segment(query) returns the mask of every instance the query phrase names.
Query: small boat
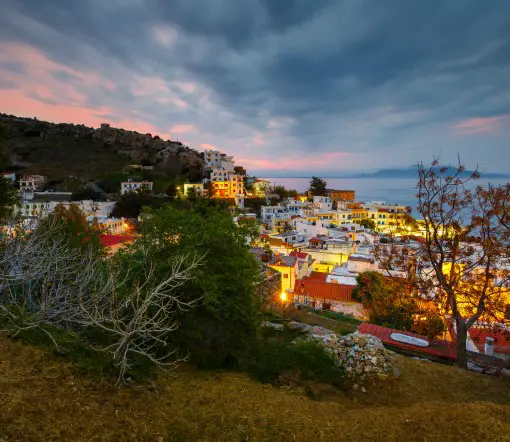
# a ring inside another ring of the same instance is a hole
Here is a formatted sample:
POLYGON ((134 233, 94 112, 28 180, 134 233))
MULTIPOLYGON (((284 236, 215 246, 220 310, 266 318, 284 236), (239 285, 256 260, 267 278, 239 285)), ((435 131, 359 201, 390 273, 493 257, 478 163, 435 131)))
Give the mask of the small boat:
POLYGON ((418 338, 399 333, 393 333, 390 338, 398 342, 404 343, 410 345, 414 345, 420 347, 427 347, 429 346, 429 342, 423 339, 418 338))

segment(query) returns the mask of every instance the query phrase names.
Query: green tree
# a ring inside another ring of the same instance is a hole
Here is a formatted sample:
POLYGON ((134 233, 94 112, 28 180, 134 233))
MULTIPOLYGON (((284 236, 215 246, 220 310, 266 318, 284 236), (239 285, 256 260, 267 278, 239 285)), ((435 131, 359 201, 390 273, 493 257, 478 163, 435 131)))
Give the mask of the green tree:
POLYGON ((90 188, 83 188, 85 189, 78 190, 73 192, 71 199, 73 201, 91 200, 95 201, 100 199, 102 194, 97 191, 90 188))
POLYGON ((369 317, 369 321, 374 324, 406 331, 411 331, 414 324, 414 317, 419 311, 417 303, 405 289, 404 285, 387 278, 379 272, 370 271, 361 273, 357 277, 357 286, 353 294, 353 298, 361 302, 367 311, 369 317))
POLYGON ((175 334, 176 344, 191 353, 192 360, 201 366, 214 366, 218 367, 233 366, 251 358, 256 347, 258 332, 257 316, 258 306, 254 293, 254 285, 259 277, 258 263, 250 253, 247 239, 254 228, 249 224, 236 226, 227 209, 213 206, 206 201, 198 201, 189 210, 179 210, 169 205, 155 210, 151 209, 144 213, 140 237, 131 247, 129 256, 150 256, 150 260, 157 265, 156 277, 168 271, 169 261, 174 255, 204 256, 200 266, 196 270, 194 278, 183 286, 182 292, 193 299, 200 297, 199 305, 179 318, 181 326, 175 334))
POLYGON ((271 193, 273 194, 277 194, 281 200, 282 199, 292 197, 296 197, 299 193, 295 190, 286 188, 282 185, 277 185, 272 189, 271 193))
POLYGON ((327 184, 326 181, 325 181, 318 177, 313 176, 310 181, 310 184, 309 189, 313 196, 324 196, 326 193, 326 188, 327 184))
POLYGON ((137 218, 142 211, 142 207, 151 207, 155 208, 160 207, 170 201, 170 199, 150 196, 149 194, 142 192, 128 192, 120 197, 116 204, 114 209, 112 212, 112 216, 119 218, 123 217, 126 218, 137 218))
POLYGON ((11 183, 10 181, 1 176, 0 177, 0 223, 7 221, 12 214, 15 205, 18 201, 18 195, 17 191, 11 183))
POLYGON ((167 187, 165 192, 167 196, 174 198, 177 194, 177 187, 175 183, 173 182, 167 186, 167 187))
POLYGON ((365 228, 373 230, 376 230, 376 224, 374 220, 372 219, 362 219, 359 223, 359 225, 365 228))
POLYGON ((100 238, 101 232, 97 222, 89 223, 84 214, 76 205, 71 205, 67 207, 63 205, 57 205, 52 213, 41 221, 38 228, 44 230, 44 225, 51 225, 55 220, 61 224, 61 234, 64 234, 68 239, 70 244, 74 247, 82 247, 88 250, 93 250, 99 254, 103 252, 100 242, 100 238))
POLYGON ((11 163, 11 159, 7 149, 7 145, 9 137, 9 129, 4 123, 0 123, 0 171, 4 171, 11 163))

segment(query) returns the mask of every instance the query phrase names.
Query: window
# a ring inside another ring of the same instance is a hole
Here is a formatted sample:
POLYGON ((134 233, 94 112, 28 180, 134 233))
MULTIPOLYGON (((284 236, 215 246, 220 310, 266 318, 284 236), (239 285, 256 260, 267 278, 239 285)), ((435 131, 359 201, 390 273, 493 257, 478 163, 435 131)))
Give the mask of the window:
POLYGON ((282 275, 285 277, 283 278, 288 279, 289 275, 286 273, 282 275))

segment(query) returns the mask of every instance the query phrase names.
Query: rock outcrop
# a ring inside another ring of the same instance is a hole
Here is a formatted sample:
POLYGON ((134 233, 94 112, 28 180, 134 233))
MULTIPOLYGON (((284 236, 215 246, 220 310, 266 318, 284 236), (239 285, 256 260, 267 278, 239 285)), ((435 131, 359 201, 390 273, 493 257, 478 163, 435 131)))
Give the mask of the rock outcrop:
POLYGON ((289 327, 301 330, 306 333, 307 339, 312 339, 316 341, 328 351, 335 359, 340 367, 344 368, 350 381, 352 382, 354 388, 361 387, 366 380, 371 379, 376 379, 385 380, 392 376, 398 376, 398 370, 395 366, 395 360, 393 352, 385 348, 379 339, 370 335, 361 334, 357 332, 343 336, 339 336, 332 331, 321 327, 314 327, 306 324, 295 322, 290 322, 289 327))

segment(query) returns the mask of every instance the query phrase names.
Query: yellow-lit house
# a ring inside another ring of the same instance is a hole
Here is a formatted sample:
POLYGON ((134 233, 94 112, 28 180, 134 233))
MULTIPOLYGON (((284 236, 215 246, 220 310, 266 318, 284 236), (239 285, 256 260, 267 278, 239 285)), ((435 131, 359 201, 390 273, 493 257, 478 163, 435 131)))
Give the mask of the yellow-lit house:
POLYGON ((267 181, 268 180, 257 179, 252 185, 252 192, 253 196, 263 198, 265 198, 268 193, 269 193, 271 186, 271 182, 267 181))
POLYGON ((282 274, 281 283, 282 294, 289 290, 293 290, 299 271, 298 258, 293 256, 277 255, 274 263, 270 263, 269 266, 282 274))

